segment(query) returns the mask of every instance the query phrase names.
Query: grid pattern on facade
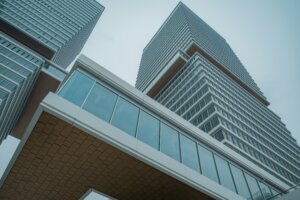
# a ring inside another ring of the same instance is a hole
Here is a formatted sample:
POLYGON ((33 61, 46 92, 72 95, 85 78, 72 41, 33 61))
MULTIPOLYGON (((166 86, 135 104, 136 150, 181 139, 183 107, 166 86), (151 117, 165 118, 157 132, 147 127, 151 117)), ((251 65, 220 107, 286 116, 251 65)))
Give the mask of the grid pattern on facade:
POLYGON ((0 3, 0 17, 11 25, 17 28, 27 35, 33 38, 56 53, 53 58, 53 61, 63 67, 67 67, 78 54, 82 48, 88 37, 103 11, 104 7, 95 0, 54 0, 50 1, 44 0, 20 0, 16 1, 12 0, 2 0, 0 3))
POLYGON ((0 143, 10 133, 18 118, 24 105, 24 103, 28 97, 36 79, 38 75, 40 69, 44 61, 35 55, 26 50, 20 46, 13 42, 0 33, 0 100, 0 143))
POLYGON ((151 82, 164 67, 178 49, 180 49, 186 52, 190 46, 194 43, 202 49, 215 60, 228 70, 231 73, 262 98, 265 99, 262 93, 245 68, 239 60, 225 40, 202 20, 194 13, 182 3, 179 3, 166 21, 144 49, 136 82, 136 87, 142 91, 149 86, 151 82))
POLYGON ((205 59, 199 55, 194 55, 189 62, 180 69, 176 74, 160 91, 155 97, 156 100, 204 131, 226 144, 243 155, 258 164, 273 174, 281 176, 294 183, 299 182, 300 173, 299 169, 300 165, 299 158, 300 149, 295 140, 282 122, 279 117, 266 107, 262 105, 255 99, 205 59))

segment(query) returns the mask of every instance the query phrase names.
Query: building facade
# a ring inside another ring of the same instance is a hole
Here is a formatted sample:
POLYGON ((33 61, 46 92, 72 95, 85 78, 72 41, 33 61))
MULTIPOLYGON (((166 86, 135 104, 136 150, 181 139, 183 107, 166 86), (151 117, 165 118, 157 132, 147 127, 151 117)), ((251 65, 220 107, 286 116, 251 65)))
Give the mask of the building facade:
POLYGON ((91 188, 117 199, 257 199, 267 199, 289 188, 289 185, 254 164, 239 154, 213 138, 178 115, 84 56, 80 56, 69 74, 56 93, 49 93, 37 110, 14 157, 1 181, 0 197, 4 199, 14 198, 27 199, 37 198, 78 199, 91 188), (47 185, 50 190, 42 189, 42 185, 47 185), (27 172, 32 175, 26 177, 27 172))
POLYGON ((35 51, 62 67, 65 68, 72 62, 79 53, 89 36, 91 32, 105 8, 95 0, 55 0, 51 1, 43 0, 16 1, 12 0, 2 0, 0 3, 0 17, 1 31, 2 31, 24 44, 28 46, 35 51))
POLYGON ((144 50, 136 83, 136 87, 192 124, 223 143, 249 160, 264 169, 289 185, 297 184, 300 180, 300 149, 295 140, 277 115, 272 112, 267 106, 268 102, 249 74, 224 39, 181 2, 171 14, 148 44, 144 50))
MULTIPOLYGON (((0 3, 0 43, 1 47, 0 52, 0 75, 1 79, 0 86, 1 95, 0 116, 0 145, 2 140, 6 138, 9 133, 20 138, 27 124, 22 122, 15 134, 13 130, 22 114, 28 123, 32 116, 27 114, 23 115, 27 100, 36 85, 41 83, 51 85, 50 87, 46 86, 39 88, 40 92, 39 97, 41 101, 48 91, 54 91, 66 74, 65 68, 74 60, 81 50, 104 9, 104 7, 95 0, 82 1, 84 0, 52 1, 35 0, 25 1, 2 0, 0 3), (48 84, 45 80, 48 79, 48 84), (40 76, 41 71, 43 75, 40 76)), ((39 100, 29 99, 34 102, 38 106, 39 100)), ((31 108, 32 115, 35 109, 31 108)))
POLYGON ((0 33, 0 89, 1 93, 0 116, 0 143, 9 134, 16 122, 18 118, 20 111, 23 107, 37 78, 40 69, 45 62, 43 59, 29 51, 27 51, 19 45, 0 33))

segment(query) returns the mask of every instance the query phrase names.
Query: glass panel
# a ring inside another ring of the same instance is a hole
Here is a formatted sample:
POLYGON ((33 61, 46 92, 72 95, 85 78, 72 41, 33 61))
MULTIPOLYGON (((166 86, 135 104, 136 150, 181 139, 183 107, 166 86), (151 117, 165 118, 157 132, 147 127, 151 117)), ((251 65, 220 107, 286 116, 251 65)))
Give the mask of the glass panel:
POLYGON ((200 170, 198 158, 197 151, 196 143, 190 139, 184 136, 185 135, 180 135, 181 154, 182 158, 182 163, 186 165, 199 172, 200 170))
POLYGON ((258 186, 258 184, 256 180, 256 179, 249 175, 245 173, 245 176, 249 187, 253 198, 253 200, 258 200, 263 199, 262 195, 258 186))
POLYGON ((250 191, 249 190, 245 179, 242 171, 238 168, 232 165, 230 165, 230 166, 235 183, 236 183, 237 193, 242 196, 246 198, 247 199, 251 199, 250 191))
POLYGON ((236 192, 234 184, 231 173, 228 162, 223 159, 220 157, 215 155, 215 159, 216 165, 218 172, 219 177, 221 184, 222 185, 226 187, 235 192, 236 192))
POLYGON ((91 88, 94 82, 94 80, 93 80, 79 71, 75 71, 71 76, 71 77, 67 82, 59 93, 59 95, 63 97, 69 101, 79 106, 81 106, 83 102, 91 88))
POLYGON ((159 145, 159 120, 146 113, 143 111, 140 112, 138 127, 137 134, 137 138, 140 140, 153 147, 156 149, 158 149, 159 145))
POLYGON ((200 159, 201 170, 203 175, 215 181, 216 182, 218 182, 218 178, 216 169, 213 156, 213 153, 200 145, 198 145, 198 151, 200 159))
POLYGON ((276 190, 272 188, 271 189, 272 195, 274 196, 279 194, 280 193, 276 190))
POLYGON ((215 135, 214 137, 219 141, 221 141, 225 139, 224 135, 222 130, 219 130, 215 135))
POLYGON ((179 142, 178 133, 177 131, 162 123, 161 124, 161 152, 162 152, 171 157, 179 161, 180 161, 179 142))
POLYGON ((259 181, 258 181, 261 191, 265 199, 267 199, 271 197, 272 197, 272 195, 271 191, 269 187, 263 183, 259 181))
POLYGON ((117 103, 111 123, 115 126, 127 133, 133 136, 135 136, 136 127, 137 125, 138 115, 139 109, 135 106, 127 101, 120 97, 117 102, 117 103))
POLYGON ((83 109, 87 110, 88 111, 106 121, 109 122, 110 119, 117 99, 117 95, 101 85, 97 83, 93 88, 85 103, 84 104, 83 109))

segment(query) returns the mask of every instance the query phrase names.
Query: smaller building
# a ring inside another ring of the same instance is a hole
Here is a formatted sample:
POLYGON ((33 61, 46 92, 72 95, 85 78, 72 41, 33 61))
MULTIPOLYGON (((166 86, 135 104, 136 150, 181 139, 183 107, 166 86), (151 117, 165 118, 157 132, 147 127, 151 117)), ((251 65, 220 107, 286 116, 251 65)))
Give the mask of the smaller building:
POLYGON ((73 69, 55 94, 51 92, 41 103, 25 133, 25 135, 4 176, 1 180, 0 198, 39 199, 47 198, 60 199, 80 198, 91 188, 117 199, 262 199, 266 199, 287 189, 289 186, 275 177, 216 140, 171 111, 92 61, 82 55, 77 61, 73 69))

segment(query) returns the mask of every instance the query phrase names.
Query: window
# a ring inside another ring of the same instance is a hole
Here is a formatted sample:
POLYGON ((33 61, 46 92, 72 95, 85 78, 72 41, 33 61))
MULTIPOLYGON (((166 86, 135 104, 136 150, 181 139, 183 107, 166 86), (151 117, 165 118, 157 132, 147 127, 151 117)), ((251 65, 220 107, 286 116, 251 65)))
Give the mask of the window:
POLYGON ((161 124, 161 139, 160 143, 161 151, 162 152, 171 157, 179 161, 180 161, 179 142, 178 132, 172 128, 162 123, 161 124))
POLYGON ((215 160, 221 185, 226 186, 224 187, 228 188, 233 191, 236 192, 235 186, 233 180, 229 166, 228 162, 223 159, 220 157, 215 155, 215 160))
POLYGON ((84 105, 83 108, 84 109, 88 111, 106 121, 109 122, 117 99, 117 95, 104 87, 101 85, 97 83, 93 88, 84 105))
POLYGON ((245 173, 245 177, 247 181, 248 185, 252 195, 252 197, 254 200, 259 199, 263 199, 262 195, 259 188, 258 184, 255 178, 245 173))
POLYGON ((219 182, 218 179, 217 173, 214 161, 213 154, 213 153, 200 145, 198 145, 198 150, 200 162, 202 174, 207 177, 215 181, 215 182, 219 182))
POLYGON ((266 185, 260 181, 258 181, 261 191, 265 199, 267 199, 273 196, 272 195, 270 188, 266 185))
POLYGON ((160 148, 159 147, 159 120, 153 117, 147 113, 143 111, 140 111, 138 127, 137 132, 137 138, 142 141, 156 149, 160 148))
POLYGON ((118 128, 129 134, 133 136, 135 136, 135 134, 137 123, 138 116, 139 110, 137 107, 120 97, 119 97, 117 101, 116 107, 115 109, 111 123, 118 128))
POLYGON ((230 164, 230 166, 232 173, 234 181, 236 184, 237 193, 242 196, 246 198, 247 199, 251 199, 251 195, 245 179, 242 170, 230 164))
POLYGON ((274 196, 279 194, 280 193, 276 190, 272 188, 271 189, 272 195, 274 196))
POLYGON ((81 106, 90 90, 94 82, 94 81, 87 76, 82 73, 78 71, 75 71, 71 76, 65 85, 59 93, 59 95, 63 97, 67 100, 79 106, 81 106))
POLYGON ((223 141, 225 138, 222 130, 221 130, 217 131, 217 133, 213 136, 219 141, 223 141))
POLYGON ((195 170, 199 172, 200 170, 198 158, 197 149, 196 143, 190 139, 183 135, 180 135, 181 154, 182 156, 182 163, 195 170))

